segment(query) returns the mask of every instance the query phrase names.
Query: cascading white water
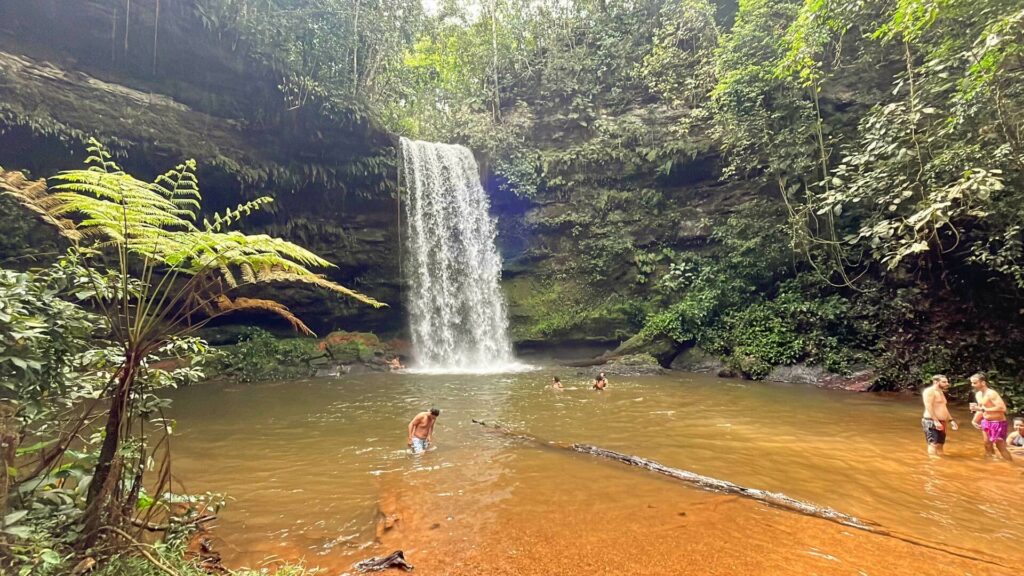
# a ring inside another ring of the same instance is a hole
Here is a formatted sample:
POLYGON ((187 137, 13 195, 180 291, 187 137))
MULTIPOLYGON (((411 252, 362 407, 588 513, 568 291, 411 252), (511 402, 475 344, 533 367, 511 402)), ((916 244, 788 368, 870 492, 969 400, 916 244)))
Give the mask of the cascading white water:
POLYGON ((489 216, 489 201, 479 179, 478 167, 471 151, 463 146, 402 139, 405 187, 406 251, 405 264, 409 287, 407 291, 413 349, 418 370, 434 372, 502 372, 524 368, 515 363, 507 333, 508 324, 505 303, 499 283, 502 263, 494 242, 496 234, 495 221, 489 216))

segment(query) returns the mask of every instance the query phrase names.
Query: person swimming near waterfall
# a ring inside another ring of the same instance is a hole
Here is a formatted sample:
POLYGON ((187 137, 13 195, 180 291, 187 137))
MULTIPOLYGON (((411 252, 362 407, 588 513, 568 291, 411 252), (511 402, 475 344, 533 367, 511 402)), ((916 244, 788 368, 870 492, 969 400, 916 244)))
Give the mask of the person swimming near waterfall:
POLYGON ((608 381, 606 377, 604 372, 600 372, 598 376, 594 378, 592 389, 602 391, 607 387, 608 381))
POLYGON ((439 416, 440 410, 436 408, 431 408, 430 412, 422 412, 416 415, 409 424, 407 444, 412 450, 414 454, 419 454, 427 450, 430 446, 432 442, 432 436, 437 417, 439 416))
POLYGON ((564 389, 559 377, 556 376, 552 378, 552 382, 550 386, 553 389, 558 390, 562 390, 564 389))

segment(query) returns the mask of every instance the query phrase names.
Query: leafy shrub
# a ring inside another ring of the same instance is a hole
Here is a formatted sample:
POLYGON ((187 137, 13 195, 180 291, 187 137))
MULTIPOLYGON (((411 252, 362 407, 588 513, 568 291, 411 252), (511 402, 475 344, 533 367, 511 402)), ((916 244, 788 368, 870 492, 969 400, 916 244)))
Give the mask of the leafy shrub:
POLYGON ((310 376, 314 371, 309 362, 316 357, 323 356, 324 352, 317 349, 316 340, 309 338, 299 338, 279 339, 267 331, 257 328, 249 328, 240 338, 238 344, 223 347, 215 365, 215 373, 222 377, 234 378, 244 382, 310 376))

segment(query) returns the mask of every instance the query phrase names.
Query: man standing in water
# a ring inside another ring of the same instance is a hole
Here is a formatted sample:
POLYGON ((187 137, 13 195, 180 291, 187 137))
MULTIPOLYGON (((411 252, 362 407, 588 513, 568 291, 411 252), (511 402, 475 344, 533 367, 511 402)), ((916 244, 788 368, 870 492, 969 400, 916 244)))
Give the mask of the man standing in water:
POLYGON ((924 411, 922 418, 922 426, 928 447, 928 451, 930 455, 940 456, 944 454, 944 445, 946 440, 947 428, 953 421, 948 409, 945 393, 949 389, 950 385, 947 377, 940 374, 932 377, 930 386, 924 389, 922 396, 924 411))
POLYGON ((440 414, 440 410, 436 408, 432 408, 429 412, 422 412, 416 415, 409 424, 407 444, 412 450, 415 455, 426 451, 432 441, 432 435, 437 418, 440 414))
POLYGON ((607 387, 608 382, 604 372, 600 372, 598 376, 594 379, 592 388, 595 390, 602 391, 607 387))
POLYGON ((970 404, 971 411, 976 413, 971 423, 983 432, 986 454, 993 455, 997 449, 1004 460, 1012 462, 1012 457, 1006 446, 1006 439, 1008 435, 1008 423, 1006 417, 1007 408, 1001 396, 995 391, 989 388, 986 374, 978 373, 970 377, 971 386, 975 391, 976 402, 970 404))

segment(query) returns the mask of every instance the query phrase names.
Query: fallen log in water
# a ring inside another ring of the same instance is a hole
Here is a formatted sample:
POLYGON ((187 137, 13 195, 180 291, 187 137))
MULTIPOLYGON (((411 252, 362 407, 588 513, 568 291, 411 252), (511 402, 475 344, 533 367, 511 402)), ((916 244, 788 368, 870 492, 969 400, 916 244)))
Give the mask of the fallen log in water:
POLYGON ((957 549, 916 539, 893 532, 874 522, 862 519, 834 510, 790 497, 784 494, 746 487, 727 481, 705 476, 685 470, 669 467, 655 461, 586 444, 565 444, 546 440, 474 419, 471 421, 495 432, 547 448, 559 449, 603 458, 623 463, 677 479, 706 490, 743 496, 777 507, 836 523, 884 537, 892 538, 917 546, 986 564, 1006 568, 1010 567, 998 561, 983 557, 975 550, 957 549))
POLYGON ((495 425, 489 425, 482 421, 472 420, 472 422, 511 437, 540 444, 546 447, 558 448, 599 457, 620 462, 655 472, 689 483, 706 490, 742 496, 763 502, 768 504, 864 530, 873 531, 877 530, 877 524, 848 515, 827 507, 822 507, 790 497, 784 494, 740 486, 731 482, 701 475, 690 471, 669 467, 655 461, 586 444, 574 444, 568 445, 544 441, 532 436, 520 433, 495 425))
POLYGON ((688 471, 669 467, 652 460, 613 451, 590 445, 580 444, 573 444, 569 448, 574 451, 613 460, 662 474, 690 483, 707 490, 743 496, 775 506, 788 509, 863 530, 876 531, 879 525, 835 510, 831 508, 819 506, 790 497, 784 494, 746 487, 727 481, 705 476, 688 471))
POLYGON ((359 562, 354 565, 355 569, 361 572, 371 572, 380 571, 392 568, 401 568, 409 572, 415 568, 405 560, 404 551, 398 550, 385 557, 373 557, 359 562))

